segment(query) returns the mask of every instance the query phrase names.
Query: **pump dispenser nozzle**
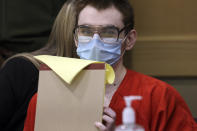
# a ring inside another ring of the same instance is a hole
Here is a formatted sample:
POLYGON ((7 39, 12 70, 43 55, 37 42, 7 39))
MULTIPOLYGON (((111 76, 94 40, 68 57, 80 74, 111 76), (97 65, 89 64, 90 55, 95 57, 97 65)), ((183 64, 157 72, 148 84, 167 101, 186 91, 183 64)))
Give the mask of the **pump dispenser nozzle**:
POLYGON ((131 107, 132 104, 131 104, 133 100, 141 100, 143 98, 140 96, 124 96, 124 101, 125 99, 126 105, 127 107, 131 107))
POLYGON ((131 105, 132 105, 132 101, 135 100, 140 100, 143 98, 140 96, 124 96, 125 104, 126 102, 126 107, 123 111, 123 123, 128 124, 135 123, 135 112, 131 105))

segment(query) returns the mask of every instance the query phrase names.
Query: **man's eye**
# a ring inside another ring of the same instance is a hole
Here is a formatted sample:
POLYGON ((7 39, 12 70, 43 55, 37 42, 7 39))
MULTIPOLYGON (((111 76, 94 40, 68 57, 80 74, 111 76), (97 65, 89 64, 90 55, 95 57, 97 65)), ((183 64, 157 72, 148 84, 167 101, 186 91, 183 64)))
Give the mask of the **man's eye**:
POLYGON ((116 34, 115 31, 109 30, 110 31, 106 31, 105 33, 110 34, 116 34))
POLYGON ((84 35, 91 35, 93 33, 89 30, 82 30, 80 33, 84 35))
POLYGON ((102 36, 103 37, 116 37, 117 34, 116 31, 110 30, 104 30, 104 32, 103 30, 101 34, 102 36))

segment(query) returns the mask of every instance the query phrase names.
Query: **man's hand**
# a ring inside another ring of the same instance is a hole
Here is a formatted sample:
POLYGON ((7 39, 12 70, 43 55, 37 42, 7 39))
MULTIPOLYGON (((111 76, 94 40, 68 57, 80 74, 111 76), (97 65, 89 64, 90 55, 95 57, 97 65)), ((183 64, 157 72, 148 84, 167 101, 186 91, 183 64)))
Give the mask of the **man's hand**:
POLYGON ((98 122, 95 122, 95 126, 101 131, 113 131, 115 130, 115 126, 116 114, 112 109, 108 107, 104 107, 103 118, 102 117, 103 122, 102 123, 98 122))

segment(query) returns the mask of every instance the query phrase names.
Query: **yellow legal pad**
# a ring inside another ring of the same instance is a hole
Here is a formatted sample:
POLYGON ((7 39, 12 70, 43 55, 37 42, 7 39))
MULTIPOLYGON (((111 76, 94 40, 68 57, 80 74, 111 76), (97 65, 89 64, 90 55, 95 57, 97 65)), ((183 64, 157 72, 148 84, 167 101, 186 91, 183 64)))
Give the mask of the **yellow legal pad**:
MULTIPOLYGON (((60 77, 66 82, 69 84, 71 84, 72 81, 77 75, 80 71, 89 65, 95 63, 101 63, 103 62, 99 62, 87 60, 78 59, 74 58, 62 57, 56 56, 44 55, 40 55, 38 56, 34 56, 36 59, 42 62, 48 66, 60 77)), ((108 84, 112 84, 114 82, 115 76, 114 72, 112 68, 109 64, 106 64, 106 83, 108 84)))

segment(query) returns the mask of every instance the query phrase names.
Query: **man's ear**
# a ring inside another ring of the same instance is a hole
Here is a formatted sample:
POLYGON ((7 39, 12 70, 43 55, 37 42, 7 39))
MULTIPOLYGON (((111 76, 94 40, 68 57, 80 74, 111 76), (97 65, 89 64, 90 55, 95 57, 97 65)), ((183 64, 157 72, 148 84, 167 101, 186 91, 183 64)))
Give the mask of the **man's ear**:
POLYGON ((135 29, 132 29, 127 35, 126 42, 125 46, 127 47, 124 49, 128 50, 131 50, 136 42, 137 37, 137 33, 135 29))

